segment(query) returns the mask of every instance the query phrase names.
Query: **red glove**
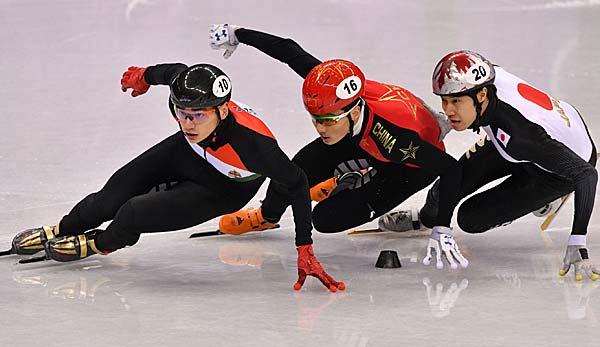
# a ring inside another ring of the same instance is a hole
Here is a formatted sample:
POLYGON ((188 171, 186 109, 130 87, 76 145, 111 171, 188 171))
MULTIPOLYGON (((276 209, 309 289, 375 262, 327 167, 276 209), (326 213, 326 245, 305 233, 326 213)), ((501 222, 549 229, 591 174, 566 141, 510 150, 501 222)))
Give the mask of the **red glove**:
POLYGON ((328 274, 325 271, 315 256, 311 244, 307 245, 304 245, 297 248, 298 254, 298 279, 294 286, 294 290, 300 290, 304 283, 307 276, 313 276, 319 279, 331 292, 335 292, 338 290, 345 290, 345 284, 342 282, 337 282, 328 274))
POLYGON ((121 88, 123 92, 126 92, 129 88, 133 89, 131 94, 134 98, 147 92, 150 86, 144 79, 144 73, 147 68, 131 66, 128 70, 123 73, 121 81, 121 88))

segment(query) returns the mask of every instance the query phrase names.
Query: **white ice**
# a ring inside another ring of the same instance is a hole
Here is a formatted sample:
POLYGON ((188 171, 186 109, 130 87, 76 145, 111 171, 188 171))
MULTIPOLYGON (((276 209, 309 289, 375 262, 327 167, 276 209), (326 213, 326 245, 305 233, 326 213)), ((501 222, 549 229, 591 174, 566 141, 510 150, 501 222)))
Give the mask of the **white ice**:
MULTIPOLYGON (((437 60, 449 51, 462 48, 475 50, 541 89, 574 104, 584 116, 593 136, 600 140, 600 39, 600 2, 595 0, 472 1, 314 0, 294 1, 88 0, 32 1, 0 0, 0 244, 8 247, 14 234, 26 228, 56 222, 81 198, 100 188, 112 172, 149 147, 177 130, 166 108, 168 89, 158 86, 135 100, 119 90, 120 74, 130 65, 144 66, 162 62, 208 62, 221 66, 234 82, 234 98, 253 106, 266 120, 290 156, 316 135, 300 101, 301 79, 286 66, 249 47, 240 47, 227 62, 207 46, 207 27, 214 22, 227 22, 291 37, 321 59, 342 57, 355 61, 371 79, 397 84, 408 88, 439 109, 439 100, 430 93, 430 75, 437 60)), ((426 268, 421 264, 427 238, 402 238, 395 234, 359 236, 315 234, 315 253, 335 279, 346 281, 347 291, 330 294, 315 280, 309 279, 301 292, 291 290, 297 274, 292 224, 288 210, 282 229, 248 236, 187 240, 189 233, 216 228, 215 220, 185 231, 144 236, 137 245, 104 257, 96 256, 80 262, 15 265, 17 257, 0 258, 0 346, 236 346, 413 346, 417 345, 494 346, 598 346, 599 283, 575 283, 572 274, 560 279, 558 273, 572 221, 572 201, 545 234, 538 229, 542 219, 529 216, 479 236, 456 231, 456 239, 472 265, 464 270, 426 268), (401 255, 402 269, 375 269, 374 264, 381 249, 394 249, 401 255)), ((448 148, 457 158, 477 137, 469 132, 448 136, 448 148)), ((592 259, 600 263, 599 214, 590 223, 588 245, 592 259)), ((425 196, 423 191, 402 205, 420 207, 425 196)), ((263 190, 250 204, 256 206, 263 190)))

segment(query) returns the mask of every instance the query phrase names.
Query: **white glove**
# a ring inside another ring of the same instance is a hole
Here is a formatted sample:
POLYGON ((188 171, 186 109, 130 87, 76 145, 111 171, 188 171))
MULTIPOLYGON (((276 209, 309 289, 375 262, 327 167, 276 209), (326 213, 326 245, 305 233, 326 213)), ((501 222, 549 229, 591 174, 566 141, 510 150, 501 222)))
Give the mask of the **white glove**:
POLYGON ((442 141, 449 132, 453 129, 451 121, 447 117, 444 112, 439 111, 439 112, 432 108, 422 100, 421 101, 424 106, 428 109, 431 114, 436 120, 440 129, 440 134, 437 141, 442 141))
POLYGON ((225 50, 223 56, 226 60, 233 54, 239 43, 239 41, 235 34, 235 30, 240 28, 237 26, 226 24, 213 24, 209 29, 209 44, 212 49, 219 50, 225 50))
POLYGON ((461 253, 458 246, 451 233, 452 229, 448 227, 440 226, 433 227, 432 233, 427 246, 427 254, 423 260, 423 265, 428 265, 431 263, 432 255, 432 250, 435 251, 436 261, 436 267, 441 270, 444 266, 442 260, 442 253, 444 254, 446 259, 450 265, 452 269, 456 269, 458 267, 456 261, 460 263, 461 267, 466 268, 469 263, 468 261, 461 253))
POLYGON ((584 245, 568 245, 565 256, 563 260, 563 265, 559 272, 559 276, 565 276, 569 271, 573 264, 575 268, 575 281, 583 281, 583 273, 595 281, 600 277, 600 270, 589 262, 588 252, 584 245))
POLYGON ((432 114, 438 123, 440 130, 440 134, 438 140, 439 141, 443 141, 443 140, 448 133, 453 129, 451 121, 448 119, 444 112, 434 112, 432 114))

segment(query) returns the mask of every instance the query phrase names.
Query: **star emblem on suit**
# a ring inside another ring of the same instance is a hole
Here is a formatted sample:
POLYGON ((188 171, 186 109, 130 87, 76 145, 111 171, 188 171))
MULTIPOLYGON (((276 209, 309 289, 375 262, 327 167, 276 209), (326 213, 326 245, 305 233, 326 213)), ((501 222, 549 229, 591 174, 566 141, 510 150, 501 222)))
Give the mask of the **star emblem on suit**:
POLYGON ((412 140, 407 148, 399 148, 399 150, 403 155, 402 161, 404 161, 408 159, 416 159, 416 153, 419 148, 419 146, 414 146, 412 142, 412 140))

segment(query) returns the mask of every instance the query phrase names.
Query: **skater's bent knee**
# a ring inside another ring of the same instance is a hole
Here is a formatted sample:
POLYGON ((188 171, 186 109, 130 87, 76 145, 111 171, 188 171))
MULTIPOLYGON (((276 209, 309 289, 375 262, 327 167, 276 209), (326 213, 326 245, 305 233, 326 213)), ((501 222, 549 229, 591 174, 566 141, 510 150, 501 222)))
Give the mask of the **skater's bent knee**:
POLYGON ((465 212, 463 209, 459 209, 457 217, 457 221, 459 226, 462 231, 469 233, 481 233, 486 231, 490 228, 481 223, 480 219, 476 213, 465 212))
POLYGON ((137 224, 136 226, 134 215, 134 209, 131 200, 121 206, 115 218, 107 230, 114 234, 116 239, 119 239, 123 246, 132 246, 138 242, 141 233, 137 224))
POLYGON ((325 218, 314 218, 314 215, 313 218, 313 225, 315 230, 322 233, 335 233, 339 232, 344 231, 344 229, 340 229, 333 220, 325 218))

